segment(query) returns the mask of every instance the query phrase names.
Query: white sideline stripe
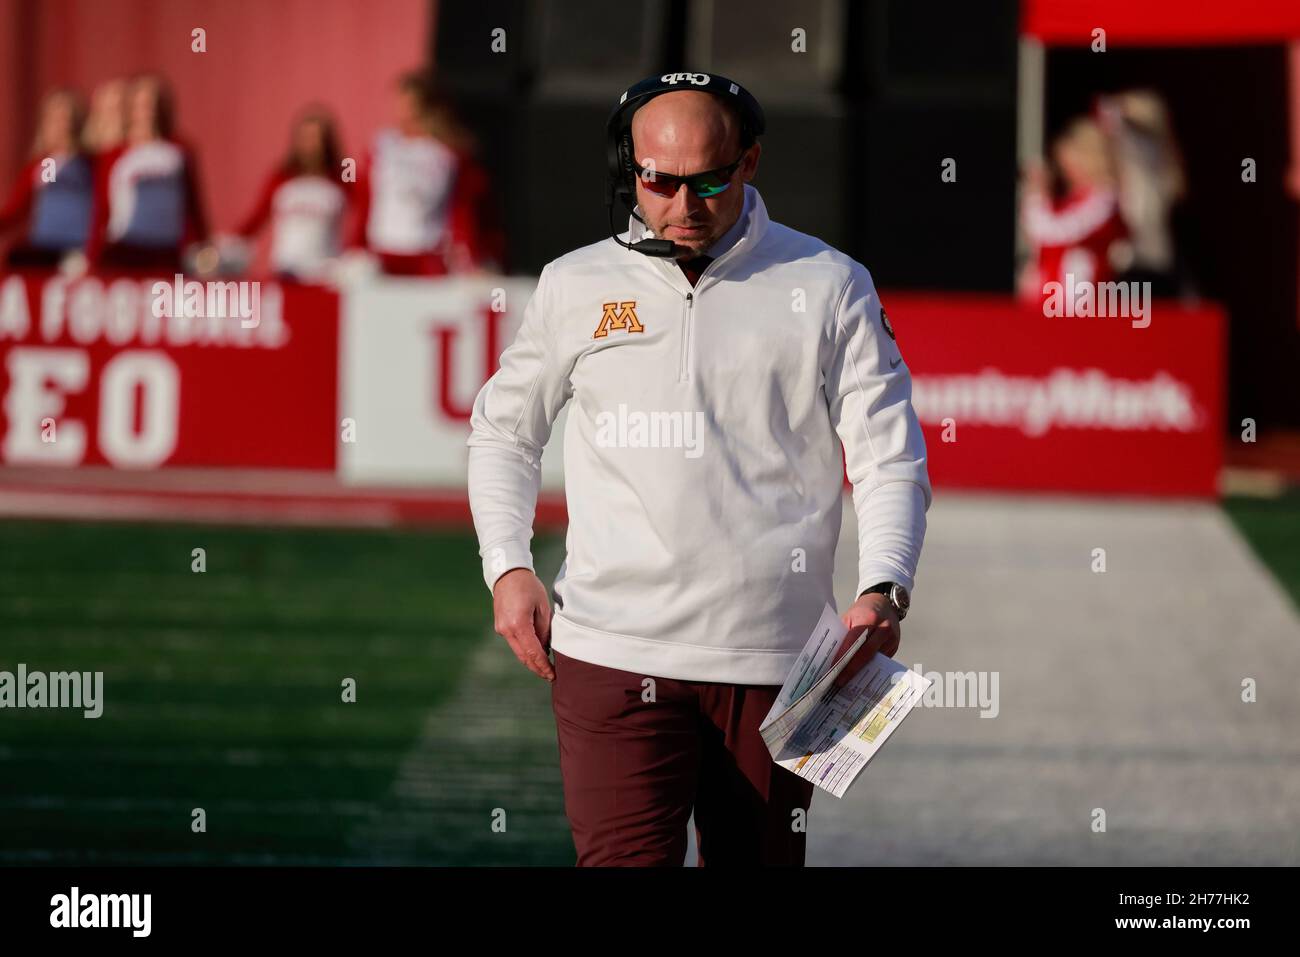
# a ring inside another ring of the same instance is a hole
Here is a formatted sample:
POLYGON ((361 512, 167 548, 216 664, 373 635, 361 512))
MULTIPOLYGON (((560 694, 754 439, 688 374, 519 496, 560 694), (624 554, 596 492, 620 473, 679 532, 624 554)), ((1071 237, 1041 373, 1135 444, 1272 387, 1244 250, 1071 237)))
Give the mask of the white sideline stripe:
POLYGON ((355 865, 355 858, 323 857, 289 854, 229 854, 206 852, 102 852, 90 850, 62 850, 54 851, 37 849, 14 851, 0 850, 0 863, 58 863, 78 865, 96 864, 113 865, 171 865, 184 863, 215 864, 229 866, 254 866, 265 865, 288 866, 326 866, 355 865))
POLYGON ((318 503, 292 502, 266 502, 227 500, 218 502, 189 499, 172 501, 107 494, 47 492, 11 492, 0 490, 0 514, 7 516, 93 519, 164 519, 184 521, 261 523, 270 521, 278 524, 387 526, 398 523, 397 509, 381 503, 352 503, 335 500, 318 503))
POLYGON ((332 814, 351 816, 367 815, 374 810, 370 802, 348 801, 320 801, 275 799, 261 800, 225 799, 207 801, 199 797, 192 800, 174 799, 110 798, 70 798, 50 796, 39 796, 26 798, 0 799, 0 810, 88 810, 113 812, 181 810, 188 814, 193 807, 201 807, 212 813, 249 814, 308 814, 326 811, 332 814))
MULTIPOLYGON (((110 698, 105 705, 103 716, 98 721, 111 724, 125 716, 134 717, 144 714, 161 715, 165 714, 168 720, 189 721, 238 720, 246 715, 227 704, 195 704, 189 703, 145 701, 138 700, 113 704, 110 698)), ((280 708, 271 704, 261 704, 262 713, 274 715, 288 709, 296 714, 314 713, 322 724, 341 725, 349 722, 367 727, 390 719, 389 713, 367 715, 359 718, 347 719, 337 710, 340 705, 327 702, 308 706, 296 705, 286 708, 280 708)), ((77 709, 59 709, 76 713, 77 709)))
MULTIPOLYGON (((0 475, 0 486, 13 485, 22 488, 59 488, 71 490, 78 488, 94 491, 113 489, 148 492, 168 491, 221 493, 234 491, 268 494, 290 491, 322 495, 348 496, 366 492, 365 487, 341 484, 333 471, 169 467, 149 470, 122 469, 105 466, 53 467, 29 466, 9 466, 0 475)), ((421 493, 423 489, 410 489, 414 493, 421 493)))
POLYGON ((8 466, 0 472, 0 488, 8 487, 18 491, 79 491, 96 492, 117 491, 148 494, 161 492, 226 494, 237 493, 273 496, 284 495, 339 499, 372 498, 459 503, 466 497, 463 487, 432 487, 428 485, 352 484, 344 482, 332 471, 275 470, 171 467, 152 470, 129 470, 98 466, 59 468, 8 466))
MULTIPOLYGON (((308 765, 319 767, 377 767, 393 763, 394 749, 376 750, 342 750, 320 749, 297 751, 263 748, 221 749, 200 750, 178 747, 149 747, 141 748, 96 749, 93 756, 95 762, 119 765, 137 763, 154 764, 158 763, 206 765, 218 763, 237 766, 274 766, 280 768, 308 765)), ((41 748, 0 746, 0 761, 86 761, 88 755, 80 748, 41 748)))
MULTIPOLYGON (((346 634, 322 631, 314 638, 282 639, 272 630, 246 629, 237 636, 223 636, 223 648, 228 651, 236 648, 241 654, 265 657, 282 655, 290 651, 319 653, 320 644, 325 640, 340 646, 349 638, 346 634)), ((121 633, 108 629, 96 634, 74 633, 51 633, 45 624, 27 623, 9 630, 5 637, 11 642, 39 642, 43 649, 53 646, 68 646, 78 649, 111 647, 121 648, 121 633)), ((139 651, 153 645, 184 652, 208 649, 205 641, 178 634, 175 625, 171 623, 154 627, 137 627, 131 639, 132 649, 139 651)), ((364 653, 368 658, 412 658, 409 648, 394 640, 376 638, 333 653, 336 658, 364 653)), ((171 678, 190 676, 186 666, 152 666, 150 676, 171 678)), ((117 676, 140 673, 140 666, 129 663, 100 669, 117 676)), ((219 671, 203 671, 203 681, 219 671)))
MULTIPOLYGON (((509 685, 506 696, 527 697, 526 684, 514 687, 514 671, 537 683, 543 680, 528 672, 489 625, 483 643, 474 651, 453 696, 427 712, 422 729, 398 766, 388 796, 377 805, 375 818, 355 825, 348 844, 376 855, 400 853, 417 856, 437 854, 460 839, 446 819, 458 809, 474 806, 472 824, 485 827, 491 807, 531 804, 529 774, 559 777, 558 760, 544 767, 521 767, 514 764, 483 768, 475 763, 476 756, 504 744, 516 754, 531 740, 542 738, 554 742, 554 722, 544 720, 531 725, 525 716, 503 706, 509 699, 500 697, 503 679, 509 685)), ((534 567, 543 575, 559 567, 564 545, 562 538, 534 555, 534 567)), ((491 599, 485 595, 484 615, 491 618, 491 599)))

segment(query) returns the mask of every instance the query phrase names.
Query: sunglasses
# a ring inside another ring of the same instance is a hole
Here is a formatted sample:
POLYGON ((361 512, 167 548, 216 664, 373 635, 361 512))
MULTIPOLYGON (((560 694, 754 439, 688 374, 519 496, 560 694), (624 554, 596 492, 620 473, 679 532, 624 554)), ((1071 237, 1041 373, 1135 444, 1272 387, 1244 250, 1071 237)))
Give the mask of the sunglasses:
POLYGON ((687 176, 676 176, 641 167, 633 161, 632 168, 648 190, 656 195, 668 198, 674 197, 683 183, 698 197, 705 198, 717 195, 726 190, 731 184, 731 177, 742 162, 746 152, 742 153, 734 162, 725 166, 687 176))

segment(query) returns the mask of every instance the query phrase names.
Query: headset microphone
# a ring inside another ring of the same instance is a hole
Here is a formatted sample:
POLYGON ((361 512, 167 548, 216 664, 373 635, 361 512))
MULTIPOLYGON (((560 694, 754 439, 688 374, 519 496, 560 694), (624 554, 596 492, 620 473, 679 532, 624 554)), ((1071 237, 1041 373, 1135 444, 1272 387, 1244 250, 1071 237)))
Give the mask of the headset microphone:
POLYGON ((624 92, 608 120, 606 134, 607 178, 605 197, 611 236, 619 245, 651 257, 670 258, 676 255, 676 243, 662 239, 644 239, 632 244, 619 238, 614 219, 615 197, 620 198, 635 218, 644 223, 636 208, 634 159, 631 132, 632 114, 654 96, 677 90, 698 90, 718 96, 732 105, 741 120, 741 147, 747 149, 765 129, 765 118, 761 107, 753 96, 737 83, 717 74, 677 72, 645 78, 624 92))
POLYGON ((613 212, 614 207, 613 198, 613 192, 609 191, 606 202, 611 236, 616 242, 628 249, 656 258, 673 258, 676 253, 676 246, 671 240, 653 239, 644 239, 634 243, 628 243, 619 238, 615 224, 613 212))

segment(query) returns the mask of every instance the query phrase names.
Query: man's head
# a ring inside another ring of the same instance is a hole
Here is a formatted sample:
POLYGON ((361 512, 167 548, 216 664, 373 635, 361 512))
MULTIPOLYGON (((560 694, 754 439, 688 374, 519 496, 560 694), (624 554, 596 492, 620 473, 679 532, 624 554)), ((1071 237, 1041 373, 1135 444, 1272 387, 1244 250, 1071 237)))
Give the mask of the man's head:
POLYGON ((736 223, 744 204, 743 183, 751 181, 756 171, 761 148, 757 141, 744 150, 740 119, 730 106, 714 94, 690 89, 656 95, 633 114, 631 129, 635 162, 646 171, 637 177, 636 198, 644 219, 657 237, 670 240, 679 247, 678 258, 686 259, 702 254, 736 223), (683 183, 670 196, 660 195, 665 185, 671 189, 673 180, 651 179, 656 174, 679 177, 730 167, 740 158, 740 162, 726 174, 727 188, 711 196, 700 197, 683 183), (648 187, 658 185, 660 193, 648 187))

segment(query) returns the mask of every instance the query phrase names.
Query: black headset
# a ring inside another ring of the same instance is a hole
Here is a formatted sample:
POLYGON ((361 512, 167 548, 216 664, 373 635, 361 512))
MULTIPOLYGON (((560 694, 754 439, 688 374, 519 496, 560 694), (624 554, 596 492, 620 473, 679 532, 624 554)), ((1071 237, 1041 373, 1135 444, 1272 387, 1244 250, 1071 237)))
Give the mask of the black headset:
POLYGON ((660 257, 672 257, 676 250, 670 240, 643 240, 634 244, 622 243, 615 228, 613 210, 616 196, 636 216, 634 153, 631 132, 633 114, 651 98, 664 93, 683 90, 695 90, 713 94, 732 104, 740 116, 742 149, 748 149, 765 130, 764 113, 757 100, 736 82, 717 74, 674 72, 645 78, 626 90, 608 119, 606 133, 607 161, 606 203, 612 235, 617 242, 643 254, 660 257))

